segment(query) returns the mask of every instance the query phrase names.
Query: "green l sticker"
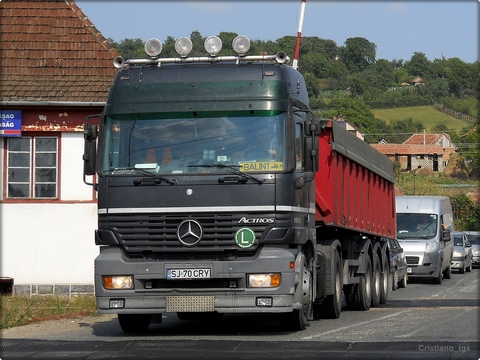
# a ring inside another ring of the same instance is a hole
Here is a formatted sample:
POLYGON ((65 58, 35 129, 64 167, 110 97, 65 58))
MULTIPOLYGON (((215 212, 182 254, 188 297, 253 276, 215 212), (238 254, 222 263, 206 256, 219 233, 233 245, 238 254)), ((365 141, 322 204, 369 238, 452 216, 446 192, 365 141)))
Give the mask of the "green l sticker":
POLYGON ((235 240, 237 245, 242 248, 248 248, 254 245, 255 241, 255 235, 254 231, 249 228, 240 228, 235 234, 235 240))

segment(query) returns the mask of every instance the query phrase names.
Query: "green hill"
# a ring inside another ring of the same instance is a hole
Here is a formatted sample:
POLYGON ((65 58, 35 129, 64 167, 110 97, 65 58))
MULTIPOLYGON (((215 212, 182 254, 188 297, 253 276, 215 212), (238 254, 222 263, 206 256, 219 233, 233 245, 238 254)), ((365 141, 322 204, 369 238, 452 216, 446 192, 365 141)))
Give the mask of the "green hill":
POLYGON ((417 107, 407 107, 387 109, 374 109, 372 110, 376 118, 383 120, 389 124, 395 121, 411 118, 416 122, 417 121, 423 123, 426 131, 429 132, 437 125, 445 125, 447 129, 447 132, 455 132, 460 135, 464 129, 468 129, 472 128, 474 124, 467 121, 459 119, 439 111, 433 106, 419 106, 417 107))

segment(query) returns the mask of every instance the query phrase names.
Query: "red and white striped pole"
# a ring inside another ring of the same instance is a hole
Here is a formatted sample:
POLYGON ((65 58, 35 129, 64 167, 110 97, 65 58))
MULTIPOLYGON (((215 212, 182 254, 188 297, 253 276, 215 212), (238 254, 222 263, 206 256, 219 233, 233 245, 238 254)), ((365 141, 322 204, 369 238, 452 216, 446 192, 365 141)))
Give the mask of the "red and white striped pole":
POLYGON ((297 70, 300 48, 301 36, 302 34, 303 22, 305 11, 306 0, 302 0, 301 10, 300 14, 300 18, 298 27, 296 43, 295 47, 294 56, 292 67, 297 70))

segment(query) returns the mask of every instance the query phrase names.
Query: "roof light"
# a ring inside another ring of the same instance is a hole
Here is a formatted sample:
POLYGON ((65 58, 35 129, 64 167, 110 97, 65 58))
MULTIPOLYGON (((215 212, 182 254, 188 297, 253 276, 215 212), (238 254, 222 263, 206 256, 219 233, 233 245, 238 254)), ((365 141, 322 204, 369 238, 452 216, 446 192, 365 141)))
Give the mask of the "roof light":
POLYGON ((193 43, 192 42, 189 38, 185 37, 180 37, 182 38, 177 39, 175 43, 175 49, 178 54, 182 57, 186 57, 191 51, 193 47, 193 43))
POLYGON ((220 38, 216 36, 211 36, 206 39, 204 43, 204 47, 207 53, 211 56, 216 56, 221 50, 222 46, 222 42, 220 38))
POLYGON ((232 43, 232 46, 235 52, 240 56, 244 56, 248 51, 250 47, 250 41, 246 36, 240 35, 235 38, 232 43))
POLYGON ((159 39, 154 38, 150 38, 145 44, 144 49, 148 56, 152 57, 156 57, 161 53, 162 49, 162 44, 159 39))

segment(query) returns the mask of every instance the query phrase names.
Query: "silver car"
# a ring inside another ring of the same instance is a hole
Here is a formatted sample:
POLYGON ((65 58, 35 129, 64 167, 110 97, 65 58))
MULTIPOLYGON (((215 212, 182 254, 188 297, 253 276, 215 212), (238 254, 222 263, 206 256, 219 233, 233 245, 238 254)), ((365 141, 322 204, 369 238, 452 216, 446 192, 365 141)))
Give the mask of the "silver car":
POLYGON ((461 232, 451 232, 451 236, 454 244, 454 248, 452 257, 451 268, 454 269, 458 269, 460 273, 470 272, 472 268, 473 256, 472 247, 465 233, 461 232))
POLYGON ((472 261, 473 266, 480 266, 480 232, 478 231, 466 231, 464 232, 470 242, 473 255, 473 263, 472 261))

